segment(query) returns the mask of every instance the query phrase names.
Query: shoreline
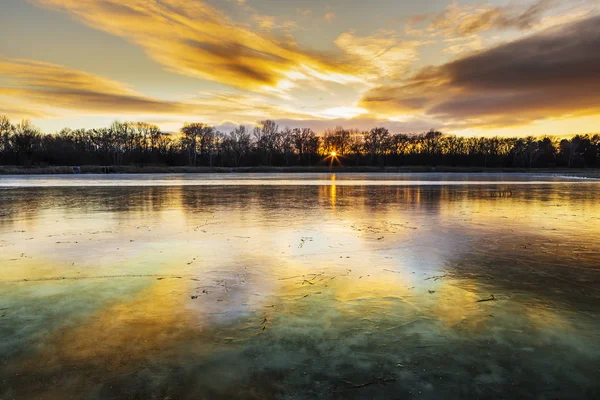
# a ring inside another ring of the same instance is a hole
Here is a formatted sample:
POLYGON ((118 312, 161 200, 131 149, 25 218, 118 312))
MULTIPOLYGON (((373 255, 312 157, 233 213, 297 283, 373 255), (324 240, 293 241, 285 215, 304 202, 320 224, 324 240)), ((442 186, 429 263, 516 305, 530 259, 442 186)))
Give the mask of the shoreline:
POLYGON ((360 173, 490 173, 540 173, 573 175, 600 178, 600 169, 585 169, 579 168, 575 169, 561 168, 529 168, 480 167, 424 166, 379 167, 357 166, 333 167, 319 166, 307 167, 303 166, 287 167, 271 167, 267 166, 247 167, 193 167, 177 166, 173 167, 165 166, 81 166, 78 173, 71 166, 24 167, 18 166, 0 166, 0 175, 63 175, 86 174, 179 174, 183 173, 198 174, 221 173, 225 174, 232 173, 360 173))

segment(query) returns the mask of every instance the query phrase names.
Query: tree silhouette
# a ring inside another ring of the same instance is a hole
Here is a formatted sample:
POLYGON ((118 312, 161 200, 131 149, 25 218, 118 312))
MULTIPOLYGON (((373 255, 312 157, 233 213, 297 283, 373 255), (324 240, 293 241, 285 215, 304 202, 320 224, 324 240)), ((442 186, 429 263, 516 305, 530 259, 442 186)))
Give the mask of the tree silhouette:
POLYGON ((462 137, 444 134, 433 130, 419 134, 393 133, 383 127, 377 127, 365 132, 345 129, 339 126, 320 135, 308 128, 280 129, 276 122, 271 120, 260 121, 252 130, 242 125, 225 134, 205 123, 186 123, 176 134, 163 132, 155 125, 143 122, 115 122, 106 128, 73 130, 66 128, 52 134, 43 134, 27 120, 13 126, 8 118, 0 116, 0 165, 161 165, 220 166, 232 167, 264 165, 269 166, 324 165, 326 157, 334 151, 341 156, 342 164, 348 166, 364 166, 440 165, 474 167, 600 167, 600 135, 576 135, 569 139, 527 137, 523 138, 489 137, 462 137))
POLYGON ((32 156, 36 150, 38 150, 41 145, 41 134, 37 128, 33 127, 28 120, 23 120, 22 122, 14 126, 12 137, 12 144, 18 160, 23 165, 29 165, 32 160, 32 156))

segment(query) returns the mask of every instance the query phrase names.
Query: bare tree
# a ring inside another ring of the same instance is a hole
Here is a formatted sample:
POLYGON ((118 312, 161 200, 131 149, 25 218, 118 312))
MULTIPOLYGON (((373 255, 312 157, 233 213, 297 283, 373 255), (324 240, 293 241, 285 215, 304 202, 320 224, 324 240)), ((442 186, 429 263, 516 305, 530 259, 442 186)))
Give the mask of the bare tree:
POLYGON ((293 143, 295 150, 299 156, 302 164, 306 162, 311 163, 311 159, 318 151, 320 144, 320 139, 312 129, 308 128, 303 128, 301 129, 297 128, 292 131, 293 143))
POLYGON ((170 165, 228 165, 237 166, 259 161, 261 165, 311 165, 323 161, 323 156, 332 151, 346 156, 344 163, 354 156, 354 164, 386 165, 421 164, 429 165, 504 166, 544 167, 559 165, 571 167, 585 167, 600 166, 600 135, 579 135, 559 141, 549 137, 536 138, 464 137, 443 134, 433 130, 419 134, 391 134, 387 129, 379 127, 366 132, 359 132, 338 127, 320 136, 309 128, 280 129, 273 120, 261 121, 252 132, 242 125, 227 134, 219 133, 214 127, 200 123, 185 124, 178 135, 164 133, 155 125, 143 122, 115 122, 106 129, 63 129, 53 134, 44 135, 27 121, 13 126, 7 118, 0 116, 0 163, 29 165, 35 163, 55 165, 91 164, 116 165, 152 162, 170 165))
POLYGON ((251 138, 250 134, 247 129, 245 125, 241 125, 236 128, 226 137, 225 141, 225 145, 232 157, 234 162, 234 166, 239 166, 246 155, 250 152, 251 144, 251 138))
POLYGON ((209 127, 202 123, 185 123, 181 129, 182 139, 182 145, 186 150, 188 154, 188 165, 196 166, 199 151, 203 154, 206 152, 208 143, 208 136, 212 136, 213 132, 213 128, 209 127), (206 131, 210 131, 210 134, 208 135, 206 131))
POLYGON ((284 164, 289 167, 290 161, 294 154, 294 138, 293 131, 287 126, 280 134, 280 142, 281 150, 283 154, 284 158, 284 164))
POLYGON ((331 152, 335 152, 340 155, 345 155, 348 151, 350 146, 351 140, 351 134, 349 130, 347 130, 340 126, 338 126, 333 130, 326 130, 323 137, 323 150, 326 155, 330 154, 331 152))
POLYGON ((273 120, 260 121, 259 125, 255 127, 254 131, 255 143, 257 149, 260 154, 264 165, 272 165, 273 156, 279 148, 280 140, 280 134, 278 125, 273 120))
POLYGON ((384 162, 384 157, 386 150, 389 146, 390 133, 386 128, 381 127, 377 128, 373 128, 365 138, 365 148, 369 153, 371 158, 371 162, 372 166, 376 156, 379 166, 383 166, 384 162))
POLYGON ((357 129, 351 132, 348 148, 348 152, 353 156, 355 160, 355 164, 358 165, 362 154, 364 153, 365 147, 365 138, 368 133, 366 132, 359 132, 357 129))
POLYGON ((31 124, 29 120, 23 120, 22 122, 14 126, 12 137, 11 139, 13 147, 16 153, 18 161, 22 165, 27 165, 31 164, 33 154, 40 148, 41 142, 41 132, 31 124))
POLYGON ((0 159, 5 158, 7 154, 11 148, 10 143, 10 139, 13 132, 14 128, 10 122, 10 120, 5 116, 0 116, 0 159))

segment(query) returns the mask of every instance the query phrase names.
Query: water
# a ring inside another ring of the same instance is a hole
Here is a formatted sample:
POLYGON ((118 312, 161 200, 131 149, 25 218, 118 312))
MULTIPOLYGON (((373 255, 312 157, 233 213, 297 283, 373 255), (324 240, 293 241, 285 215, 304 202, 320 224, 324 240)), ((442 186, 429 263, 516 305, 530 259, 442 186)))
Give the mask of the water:
POLYGON ((147 399, 214 398, 423 398, 599 398, 600 387, 600 181, 527 174, 233 175, 181 175, 30 177, 0 177, 0 398, 142 398, 147 399))

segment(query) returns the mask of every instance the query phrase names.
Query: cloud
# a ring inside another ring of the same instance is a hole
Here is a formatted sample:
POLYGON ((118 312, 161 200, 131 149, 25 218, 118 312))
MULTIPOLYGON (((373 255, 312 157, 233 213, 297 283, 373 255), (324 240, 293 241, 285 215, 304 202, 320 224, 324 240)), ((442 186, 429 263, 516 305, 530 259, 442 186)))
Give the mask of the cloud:
POLYGON ((342 126, 347 129, 356 129, 360 131, 367 131, 373 128, 382 126, 387 128, 394 133, 419 133, 427 131, 431 129, 440 129, 444 126, 440 122, 425 118, 415 117, 410 117, 401 121, 394 121, 373 117, 367 117, 361 116, 356 118, 318 119, 277 119, 276 121, 280 127, 301 128, 310 128, 317 132, 322 132, 337 126, 342 126))
MULTIPOLYGON (((425 118, 411 117, 401 121, 393 121, 366 116, 366 117, 325 119, 307 118, 274 118, 275 121, 282 129, 286 127, 292 128, 309 128, 318 133, 320 133, 337 126, 341 126, 347 129, 356 129, 360 131, 367 131, 375 127, 384 126, 394 133, 418 133, 425 132, 431 129, 442 129, 444 124, 425 118)), ((236 128, 241 124, 251 128, 258 122, 267 118, 259 118, 250 121, 230 120, 224 120, 213 125, 221 132, 230 132, 236 128)), ((171 131, 177 131, 185 120, 181 119, 147 119, 146 122, 155 124, 166 127, 171 131)))
POLYGON ((444 44, 447 46, 444 48, 444 52, 452 55, 456 55, 466 53, 470 53, 474 51, 480 50, 484 47, 483 40, 480 35, 469 35, 471 36, 466 36, 454 38, 448 38, 444 39, 444 44))
POLYGON ((192 97, 187 102, 177 102, 148 97, 136 92, 125 84, 96 75, 54 64, 30 60, 12 60, 0 61, 0 75, 5 83, 0 85, 0 115, 5 114, 13 118, 39 118, 63 115, 66 110, 81 113, 115 116, 160 115, 182 118, 182 120, 199 119, 208 123, 216 123, 227 118, 232 118, 244 123, 266 118, 305 118, 310 116, 277 105, 260 96, 226 92, 202 94, 192 97))
POLYGON ((336 18, 336 14, 330 11, 331 12, 327 12, 324 16, 324 18, 327 22, 331 22, 334 19, 336 18))
MULTIPOLYGON (((219 82, 236 88, 259 91, 267 87, 276 87, 281 80, 287 79, 290 73, 301 72, 312 79, 338 81, 356 81, 350 72, 350 65, 334 62, 324 56, 299 49, 293 43, 279 41, 268 35, 253 31, 248 28, 232 23, 222 12, 202 1, 185 2, 180 0, 132 0, 124 3, 120 0, 29 0, 48 8, 66 11, 78 20, 90 26, 124 38, 142 47, 150 57, 173 72, 219 82)), ((273 23, 267 18, 263 22, 265 29, 273 23)))
POLYGON ((313 12, 309 9, 307 9, 297 8, 296 10, 297 14, 301 15, 302 17, 306 17, 311 15, 312 13, 313 12))
POLYGON ((419 41, 399 41, 394 32, 388 31, 380 31, 375 35, 363 37, 358 36, 352 31, 341 34, 334 42, 341 49, 360 60, 360 69, 368 71, 366 73, 378 77, 391 77, 406 72, 405 70, 414 62, 419 59, 418 47, 426 43, 419 41))
POLYGON ((0 61, 0 74, 8 81, 8 85, 0 86, 0 97, 6 97, 26 103, 46 106, 50 108, 55 108, 85 110, 97 112, 113 112, 117 109, 119 112, 180 113, 189 108, 182 103, 159 100, 141 95, 129 88, 125 84, 91 74, 67 68, 59 65, 37 61, 16 59, 16 60, 0 61))
POLYGON ((415 35, 442 35, 447 37, 468 36, 484 31, 495 29, 511 29, 526 30, 532 28, 541 21, 545 13, 558 4, 557 0, 539 0, 528 5, 498 7, 489 4, 485 5, 460 5, 456 2, 452 3, 441 13, 423 14, 412 17, 407 23, 405 29, 407 33, 415 35), (424 28, 418 27, 426 23, 424 28))
POLYGON ((30 106, 25 106, 21 104, 17 104, 13 101, 9 102, 4 102, 0 101, 0 116, 5 116, 12 120, 31 119, 37 118, 44 119, 55 117, 56 116, 46 111, 40 110, 30 106))
POLYGON ((430 120, 408 117, 402 121, 385 121, 366 114, 366 110, 355 107, 335 107, 327 109, 320 113, 310 112, 299 112, 284 105, 273 104, 268 97, 255 94, 243 94, 232 92, 208 92, 189 97, 186 102, 175 102, 149 97, 135 91, 124 83, 93 74, 50 63, 31 60, 9 59, 0 62, 0 75, 6 84, 0 85, 0 115, 8 115, 11 119, 32 118, 63 118, 71 112, 78 117, 84 115, 105 115, 112 118, 133 119, 146 119, 174 129, 187 121, 200 121, 223 127, 254 123, 266 119, 275 119, 293 127, 310 127, 318 131, 337 125, 344 125, 349 128, 366 129, 376 125, 383 125, 403 131, 418 131, 437 126, 430 120))
POLYGON ((600 16, 594 16, 564 26, 543 31, 528 37, 491 48, 440 66, 424 68, 408 80, 394 85, 381 86, 368 91, 363 97, 359 105, 378 114, 421 113, 456 124, 469 124, 475 126, 500 126, 510 124, 525 124, 541 119, 600 114, 600 16))
POLYGON ((281 30, 285 32, 289 32, 292 30, 297 28, 297 25, 295 21, 287 20, 281 21, 283 22, 278 22, 278 18, 274 16, 266 15, 263 16, 258 14, 254 14, 252 18, 257 25, 259 29, 269 32, 275 30, 281 30))

